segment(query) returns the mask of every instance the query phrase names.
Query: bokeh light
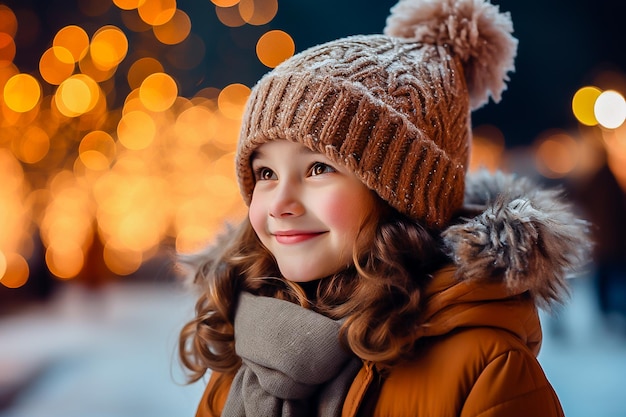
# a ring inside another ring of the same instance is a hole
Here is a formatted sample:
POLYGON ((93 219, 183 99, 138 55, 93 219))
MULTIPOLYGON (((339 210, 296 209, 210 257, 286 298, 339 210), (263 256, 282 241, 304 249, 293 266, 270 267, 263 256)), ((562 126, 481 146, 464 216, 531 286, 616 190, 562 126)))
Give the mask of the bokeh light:
POLYGON ((50 148, 50 139, 46 131, 39 127, 31 125, 24 130, 23 134, 13 138, 12 145, 11 147, 14 154, 18 159, 27 164, 34 164, 42 160, 47 155, 50 148))
POLYGON ((242 16, 237 5, 223 7, 221 6, 216 6, 216 15, 222 24, 228 27, 238 27, 242 26, 246 24, 246 22, 242 16))
POLYGON ((240 119, 242 116, 246 101, 250 94, 250 90, 246 85, 235 83, 237 84, 232 84, 224 88, 220 93, 218 97, 218 106, 221 113, 225 116, 231 119, 240 119))
POLYGON ((572 102, 572 109, 575 116, 580 123, 589 126, 594 126, 598 124, 595 114, 594 107, 596 101, 602 91, 598 88, 593 86, 586 86, 578 90, 573 97, 572 102))
POLYGON ((18 288, 24 285, 28 281, 30 268, 24 257, 17 253, 7 253, 3 257, 6 264, 4 274, 0 276, 0 284, 8 288, 18 288))
POLYGON ((143 21, 150 25, 155 26, 164 25, 171 19, 172 19, 177 9, 176 0, 144 0, 137 8, 139 15, 143 21))
POLYGON ((106 132, 97 130, 87 133, 80 142, 79 149, 79 157, 86 167, 93 170, 100 171, 107 169, 112 163, 116 155, 116 145, 111 135, 106 132))
POLYGON ((493 125, 481 125, 474 128, 471 148, 469 170, 474 171, 481 169, 486 169, 492 172, 502 168, 502 161, 505 150, 505 143, 504 136, 500 129, 493 125))
POLYGON ((14 40, 12 36, 4 32, 0 32, 0 66, 3 66, 13 61, 16 53, 16 48, 14 40))
POLYGON ((191 21, 188 15, 184 11, 177 9, 171 19, 167 22, 161 25, 155 26, 153 28, 154 35, 162 44, 172 45, 180 43, 187 38, 191 30, 191 21))
POLYGON ((271 68, 275 67, 293 55, 295 51, 295 44, 290 35, 283 31, 279 30, 272 30, 261 36, 256 46, 256 52, 259 59, 263 64, 271 68))
MULTIPOLYGON (((64 27, 58 31, 53 40, 53 47, 62 48, 70 52, 73 62, 78 62, 87 53, 89 46, 89 37, 84 29, 75 25, 71 25, 64 27)), ((57 58, 65 62, 62 56, 57 58)))
POLYGON ((94 109, 100 97, 101 92, 97 83, 90 77, 84 74, 76 74, 63 81, 59 86, 55 95, 56 104, 60 112, 67 117, 76 117, 86 113, 94 109))
POLYGON ((10 8, 3 4, 0 4, 0 32, 8 35, 9 37, 14 38, 17 32, 18 24, 17 19, 14 12, 10 8))
POLYGON ((264 25, 270 22, 276 15, 278 11, 278 0, 241 0, 238 5, 238 8, 240 15, 245 22, 252 25, 264 25))
POLYGON ((239 0, 211 0, 211 2, 217 6, 222 7, 231 7, 237 5, 239 2, 239 0))
POLYGON ((117 131, 118 138, 121 144, 128 149, 135 150, 145 149, 154 141, 156 133, 156 125, 153 119, 147 113, 140 111, 131 111, 123 116, 118 124, 117 131))
POLYGON ((622 94, 616 91, 609 90, 601 93, 596 100, 594 106, 594 112, 599 124, 608 129, 615 129, 622 125, 626 119, 626 102, 622 94))
POLYGON ((538 146, 536 152, 536 165, 539 172, 547 178, 561 178, 571 173, 577 166, 579 159, 579 148, 578 144, 574 138, 565 132, 556 131, 558 132, 547 132, 544 137, 539 140, 538 146))
POLYGON ((32 76, 28 74, 17 74, 9 79, 4 86, 4 100, 7 106, 12 110, 19 113, 27 112, 33 109, 37 104, 41 97, 41 87, 38 81, 32 76))
POLYGON ((163 64, 155 58, 147 57, 139 59, 133 63, 128 71, 128 84, 132 90, 133 89, 138 88, 148 75, 158 72, 163 72, 163 64))
POLYGON ((118 27, 109 25, 101 28, 93 35, 90 45, 90 52, 91 58, 95 66, 101 70, 106 71, 118 65, 125 57, 128 51, 128 41, 125 35, 118 27))
POLYGON ((167 110, 173 105, 178 93, 178 88, 176 83, 172 77, 165 73, 158 72, 151 74, 144 79, 139 89, 139 97, 143 105, 148 109, 152 111, 159 112, 167 110))
POLYGON ((50 84, 54 85, 58 85, 71 76, 75 68, 75 60, 70 51, 64 47, 58 46, 53 46, 44 52, 39 63, 39 70, 43 79, 50 84))
POLYGON ((113 4, 114 4, 119 8, 123 10, 131 10, 136 9, 143 4, 147 0, 113 0, 113 4))

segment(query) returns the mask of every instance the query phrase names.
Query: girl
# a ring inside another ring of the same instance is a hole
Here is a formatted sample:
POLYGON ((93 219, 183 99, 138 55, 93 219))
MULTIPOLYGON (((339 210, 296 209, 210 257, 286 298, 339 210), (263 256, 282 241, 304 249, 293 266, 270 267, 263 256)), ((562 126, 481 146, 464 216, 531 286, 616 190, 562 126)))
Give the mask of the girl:
POLYGON ((402 0, 393 8, 383 35, 355 36, 320 45, 294 56, 263 77, 253 90, 244 115, 236 162, 241 193, 249 208, 249 217, 202 253, 183 259, 200 291, 195 318, 181 330, 180 356, 194 382, 211 370, 210 379, 196 416, 562 416, 558 398, 536 360, 542 336, 536 307, 562 301, 566 274, 583 258, 586 225, 576 219, 556 192, 537 189, 529 182, 500 174, 465 175, 471 138, 470 111, 484 105, 490 96, 499 102, 507 72, 512 71, 516 45, 509 16, 485 0, 402 0))

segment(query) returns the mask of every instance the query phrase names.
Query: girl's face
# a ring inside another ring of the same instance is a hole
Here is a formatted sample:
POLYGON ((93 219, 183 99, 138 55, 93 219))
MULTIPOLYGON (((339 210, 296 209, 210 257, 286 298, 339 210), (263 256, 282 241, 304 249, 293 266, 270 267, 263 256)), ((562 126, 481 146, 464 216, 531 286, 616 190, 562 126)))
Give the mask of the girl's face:
POLYGON ((249 210, 249 217, 253 228, 261 241, 275 257, 281 272, 286 279, 296 282, 306 282, 329 276, 352 264, 352 256, 358 232, 368 214, 375 209, 375 198, 373 193, 349 170, 332 162, 320 153, 314 152, 302 145, 284 140, 276 140, 261 145, 252 157, 252 167, 256 181, 249 210))

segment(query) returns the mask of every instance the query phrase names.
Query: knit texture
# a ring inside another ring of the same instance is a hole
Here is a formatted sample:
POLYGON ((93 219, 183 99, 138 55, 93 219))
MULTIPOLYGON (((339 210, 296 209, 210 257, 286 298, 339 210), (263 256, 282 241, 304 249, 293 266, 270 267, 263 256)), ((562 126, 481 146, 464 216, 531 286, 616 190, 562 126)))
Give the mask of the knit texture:
POLYGON ((245 202, 250 203, 255 182, 251 167, 251 158, 256 148, 265 142, 282 139, 300 143, 352 171, 367 186, 398 211, 429 226, 443 227, 463 203, 464 179, 468 162, 471 134, 470 111, 485 102, 489 96, 499 99, 504 83, 501 77, 505 77, 515 52, 516 43, 508 32, 512 29, 508 15, 498 14, 497 7, 482 0, 403 0, 399 4, 410 4, 415 15, 428 15, 428 20, 404 19, 417 25, 410 32, 422 37, 403 38, 392 35, 401 32, 402 21, 390 19, 393 24, 385 35, 359 35, 336 40, 310 48, 292 57, 264 76, 253 89, 243 116, 236 166, 240 188, 245 202), (466 76, 472 67, 472 91, 468 90, 466 76), (442 3, 447 7, 432 7, 442 3), (481 78, 473 75, 488 74, 481 78))
POLYGON ((250 200, 254 182, 250 164, 251 153, 261 144, 270 140, 284 139, 300 143, 323 154, 333 161, 349 168, 370 188, 376 191, 380 197, 401 212, 432 225, 442 225, 462 203, 464 170, 467 161, 470 132, 469 103, 463 76, 453 59, 440 47, 427 47, 379 35, 346 38, 314 48, 294 57, 263 78, 253 91, 244 118, 241 143, 238 152, 238 174, 246 201, 250 200))
POLYGON ((257 296, 242 291, 240 296, 234 322, 237 354, 242 358, 242 364, 234 378, 222 413, 223 417, 257 416, 272 417, 339 417, 350 384, 362 365, 362 361, 342 349, 339 337, 341 323, 292 303, 274 298, 257 296))

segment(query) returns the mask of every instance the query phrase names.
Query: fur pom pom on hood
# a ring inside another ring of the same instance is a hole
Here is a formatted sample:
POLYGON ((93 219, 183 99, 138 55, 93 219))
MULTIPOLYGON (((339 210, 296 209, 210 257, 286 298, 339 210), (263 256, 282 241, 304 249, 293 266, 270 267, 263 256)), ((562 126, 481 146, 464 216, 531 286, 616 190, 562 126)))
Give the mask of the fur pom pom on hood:
POLYGON ((500 173, 492 174, 485 171, 467 175, 466 183, 465 204, 471 210, 479 209, 481 213, 449 228, 443 232, 444 243, 449 254, 458 267, 457 276, 465 280, 502 280, 513 293, 528 291, 539 305, 545 308, 555 301, 560 302, 567 291, 566 279, 568 274, 579 271, 587 261, 590 249, 589 226, 587 222, 576 217, 573 207, 564 201, 559 189, 544 189, 526 179, 500 173))
POLYGON ((506 89, 507 73, 514 70, 514 59, 516 55, 518 40, 512 36, 513 26, 509 13, 500 13, 498 6, 492 4, 487 0, 400 0, 392 9, 384 30, 385 34, 428 44, 446 46, 462 61, 470 98, 471 110, 476 110, 488 102, 490 95, 496 103, 500 101, 502 92, 506 89))

